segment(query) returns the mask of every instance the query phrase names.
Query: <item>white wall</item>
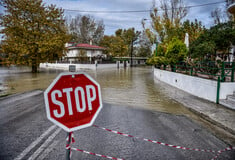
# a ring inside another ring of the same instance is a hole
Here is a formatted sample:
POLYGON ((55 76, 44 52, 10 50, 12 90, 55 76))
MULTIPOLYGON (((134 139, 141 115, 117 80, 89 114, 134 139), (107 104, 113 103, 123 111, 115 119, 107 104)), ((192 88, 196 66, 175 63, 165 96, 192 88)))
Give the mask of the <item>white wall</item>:
POLYGON ((76 49, 72 49, 68 51, 66 57, 78 57, 79 53, 80 52, 76 49))
MULTIPOLYGON (((116 68, 117 68, 117 64, 113 63, 114 64, 97 64, 97 67, 96 64, 74 64, 70 63, 72 64, 55 63, 40 63, 40 68, 52 69, 56 69, 67 70, 69 69, 69 65, 74 65, 76 66, 76 70, 83 69, 93 69, 91 70, 100 69, 116 68)), ((120 67, 124 67, 124 64, 123 63, 118 66, 120 67)))
MULTIPOLYGON (((103 51, 99 50, 83 50, 86 52, 86 56, 89 57, 94 57, 99 55, 103 55, 103 51)), ((80 49, 76 48, 68 50, 67 54, 66 52, 66 57, 79 57, 80 53, 80 49)))
POLYGON ((101 55, 104 53, 100 50, 87 50, 87 56, 90 57, 94 57, 100 55, 101 55))
MULTIPOLYGON (((217 88, 217 81, 205 79, 197 77, 187 75, 158 69, 154 68, 154 75, 157 79, 187 92, 191 94, 210 101, 216 102, 217 88)), ((230 95, 234 93, 232 92, 235 91, 235 83, 231 83, 226 82, 222 83, 221 82, 220 91, 220 99, 226 99, 226 96, 230 94, 230 95)))
POLYGON ((227 94, 228 95, 232 95, 233 93, 234 91, 235 93, 235 82, 227 82, 225 83, 224 81, 222 84, 221 82, 220 91, 220 99, 226 99, 227 94))
POLYGON ((75 65, 76 67, 76 69, 96 69, 96 68, 95 64, 71 64, 55 63, 40 63, 40 68, 54 69, 69 70, 69 65, 75 65))

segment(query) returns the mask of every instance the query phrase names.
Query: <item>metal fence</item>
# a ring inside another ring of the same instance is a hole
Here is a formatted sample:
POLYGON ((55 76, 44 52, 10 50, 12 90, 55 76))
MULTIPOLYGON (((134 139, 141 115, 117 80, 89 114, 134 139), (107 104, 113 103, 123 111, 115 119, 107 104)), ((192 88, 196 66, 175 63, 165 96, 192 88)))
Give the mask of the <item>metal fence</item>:
POLYGON ((218 80, 218 76, 219 77, 221 82, 234 82, 234 76, 235 66, 235 62, 220 62, 212 61, 209 61, 205 62, 196 62, 192 63, 182 62, 178 62, 178 63, 173 65, 169 65, 155 66, 157 68, 168 70, 175 72, 177 72, 193 76, 196 76, 204 78, 218 80))

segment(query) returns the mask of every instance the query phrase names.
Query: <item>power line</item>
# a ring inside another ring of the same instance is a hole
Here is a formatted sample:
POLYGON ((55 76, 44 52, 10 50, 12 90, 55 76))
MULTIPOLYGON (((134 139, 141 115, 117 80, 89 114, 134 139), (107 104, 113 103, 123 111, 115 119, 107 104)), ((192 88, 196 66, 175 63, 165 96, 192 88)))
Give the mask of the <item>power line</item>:
POLYGON ((129 11, 131 10, 127 11, 96 11, 92 10, 94 11, 90 10, 91 11, 87 10, 88 11, 82 10, 68 9, 63 9, 66 11, 82 12, 97 13, 129 13, 144 12, 148 12, 152 10, 137 10, 129 11))
POLYGON ((196 5, 188 6, 185 8, 189 8, 200 7, 210 5, 220 4, 221 3, 225 3, 227 1, 221 1, 219 2, 215 2, 203 4, 196 5))
MULTIPOLYGON (((84 10, 68 9, 64 9, 65 11, 74 12, 92 13, 140 13, 153 11, 151 9, 147 10, 136 10, 116 11, 112 10, 108 11, 102 11, 88 10, 84 10)), ((218 1, 220 2, 204 3, 206 4, 193 5, 182 7, 183 8, 190 8, 201 7, 205 6, 218 4, 223 3, 225 3, 225 1, 218 1)), ((160 11, 164 11, 162 8, 160 11)), ((176 8, 174 9, 178 9, 180 8, 176 8)), ((172 9, 168 9, 166 10, 170 10, 172 9)))

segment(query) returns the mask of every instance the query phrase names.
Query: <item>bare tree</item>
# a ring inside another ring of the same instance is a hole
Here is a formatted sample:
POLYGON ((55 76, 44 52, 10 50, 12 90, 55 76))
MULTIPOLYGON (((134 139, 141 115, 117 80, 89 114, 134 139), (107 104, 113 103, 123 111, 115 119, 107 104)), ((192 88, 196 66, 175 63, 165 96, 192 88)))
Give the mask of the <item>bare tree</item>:
MULTIPOLYGON (((176 30, 180 27, 182 19, 187 15, 188 11, 183 2, 183 0, 161 0, 160 3, 161 1, 160 7, 156 7, 154 2, 153 1, 153 6, 150 14, 152 21, 152 33, 156 32, 157 34, 157 40, 161 42, 170 40, 175 36, 176 32, 176 30), (160 8, 163 12, 164 13, 159 12, 160 8)), ((151 30, 146 30, 149 31, 151 30)))
POLYGON ((161 5, 160 8, 162 9, 164 13, 163 16, 164 18, 170 20, 171 23, 176 24, 178 25, 183 18, 187 15, 188 11, 188 10, 185 6, 183 2, 183 0, 162 0, 160 1, 161 5))
POLYGON ((231 13, 229 13, 227 9, 228 7, 232 2, 232 0, 229 1, 229 0, 224 1, 227 3, 224 6, 216 8, 216 9, 211 12, 211 17, 213 18, 214 22, 214 24, 219 24, 224 23, 228 21, 232 21, 233 19, 233 17, 231 13))
POLYGON ((67 18, 67 23, 69 31, 69 32, 72 36, 72 41, 79 43, 89 43, 91 39, 92 41, 92 43, 95 44, 99 44, 100 40, 103 38, 104 34, 104 26, 103 21, 99 21, 95 20, 92 16, 88 15, 83 16, 79 15, 74 18, 71 19, 67 18))
POLYGON ((223 11, 225 10, 221 8, 217 8, 211 12, 211 17, 213 18, 214 22, 214 24, 220 24, 227 21, 228 19, 228 15, 225 13, 228 11, 223 11))

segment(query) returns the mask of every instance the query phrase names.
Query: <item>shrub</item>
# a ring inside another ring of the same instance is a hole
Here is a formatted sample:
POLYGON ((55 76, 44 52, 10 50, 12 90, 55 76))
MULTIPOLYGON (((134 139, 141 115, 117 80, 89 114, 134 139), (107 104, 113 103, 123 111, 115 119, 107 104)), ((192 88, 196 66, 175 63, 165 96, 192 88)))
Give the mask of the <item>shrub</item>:
POLYGON ((147 64, 150 65, 157 65, 158 66, 165 65, 169 64, 169 62, 166 57, 160 56, 154 56, 152 57, 147 60, 147 64))
POLYGON ((169 62, 172 66, 172 64, 176 64, 177 62, 182 61, 186 58, 187 53, 187 49, 185 44, 180 40, 176 38, 173 38, 168 45, 165 57, 169 60, 169 62))

